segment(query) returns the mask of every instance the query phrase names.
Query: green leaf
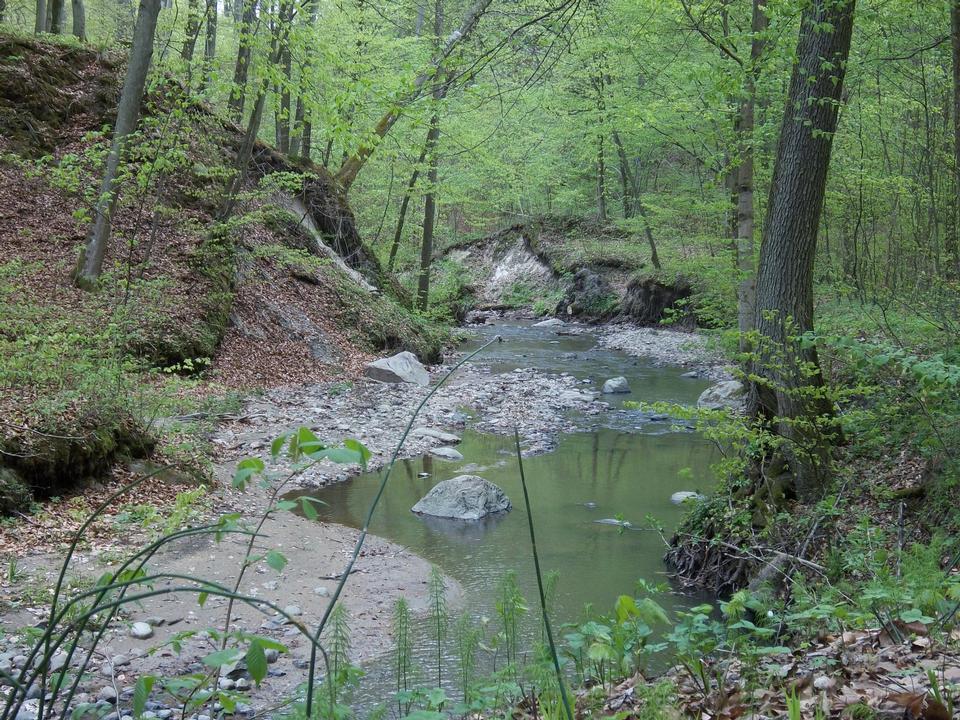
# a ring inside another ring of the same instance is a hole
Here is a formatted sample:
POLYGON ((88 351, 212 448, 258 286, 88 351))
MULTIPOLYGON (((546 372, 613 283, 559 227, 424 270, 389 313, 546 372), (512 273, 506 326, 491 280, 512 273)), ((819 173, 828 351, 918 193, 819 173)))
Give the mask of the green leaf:
POLYGON ((222 650, 216 651, 208 655, 202 659, 203 664, 214 668, 229 664, 235 661, 241 655, 241 651, 236 648, 227 648, 222 650))
POLYGON ((247 668, 251 676, 258 685, 267 675, 267 669, 268 665, 263 646, 259 639, 254 639, 249 646, 246 655, 246 660, 247 668))
POLYGON ((155 676, 145 675, 139 678, 135 685, 132 704, 134 716, 138 718, 143 714, 150 693, 156 680, 155 676))
POLYGON ((270 451, 272 457, 277 458, 282 450, 284 445, 292 433, 286 432, 279 436, 272 442, 270 451))
POLYGON ((372 455, 369 449, 359 441, 355 439, 349 438, 344 440, 343 444, 348 449, 359 453, 361 458, 360 463, 363 469, 366 471, 367 463, 372 455))
POLYGON ((268 565, 277 572, 282 572, 288 561, 286 557, 281 553, 275 550, 271 550, 266 553, 265 558, 268 565))
POLYGON ((305 517, 310 520, 316 520, 318 517, 318 513, 314 505, 327 505, 325 502, 307 495, 303 495, 298 498, 301 505, 301 509, 305 517))

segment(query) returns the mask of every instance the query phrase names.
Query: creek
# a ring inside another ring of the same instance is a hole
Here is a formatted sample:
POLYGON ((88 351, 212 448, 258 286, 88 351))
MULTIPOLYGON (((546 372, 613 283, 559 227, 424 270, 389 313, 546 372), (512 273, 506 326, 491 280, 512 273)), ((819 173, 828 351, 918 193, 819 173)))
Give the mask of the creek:
MULTIPOLYGON (((524 367, 575 375, 587 389, 598 389, 606 378, 623 374, 632 389, 632 394, 600 396, 611 408, 591 418, 591 431, 562 435, 553 451, 523 459, 543 571, 559 573, 550 610, 555 627, 582 618, 585 604, 605 612, 620 594, 632 592, 639 577, 656 582, 664 579, 664 541, 646 519, 655 518, 668 536, 685 510, 671 503, 671 494, 680 490, 708 490, 712 482, 708 465, 716 459, 714 447, 689 428, 676 429, 674 421, 624 406, 625 400, 692 404, 710 382, 682 377, 682 368, 664 367, 598 345, 594 334, 558 335, 555 328, 535 328, 527 324, 481 326, 463 349, 470 351, 497 333, 505 339, 476 360, 501 373, 524 367), (596 521, 626 519, 632 528, 596 521)), ((453 616, 464 610, 479 621, 490 617, 489 635, 496 631, 498 591, 507 573, 513 571, 530 608, 526 632, 539 638, 536 582, 513 436, 482 434, 468 429, 457 447, 465 459, 451 462, 428 456, 401 461, 394 471, 370 530, 429 560, 464 588, 463 607, 450 611, 453 616), (409 509, 436 483, 462 473, 477 474, 500 486, 513 501, 513 511, 475 523, 414 515, 409 509)), ((327 504, 319 509, 322 520, 359 528, 381 480, 379 471, 316 491, 315 496, 327 504)), ((428 619, 416 621, 414 662, 426 670, 424 679, 434 676, 437 660, 428 619)), ((390 661, 369 666, 361 694, 369 699, 394 686, 390 661)), ((704 601, 671 592, 658 600, 670 610, 704 601)), ((443 662, 452 677, 458 661, 451 631, 443 662)))

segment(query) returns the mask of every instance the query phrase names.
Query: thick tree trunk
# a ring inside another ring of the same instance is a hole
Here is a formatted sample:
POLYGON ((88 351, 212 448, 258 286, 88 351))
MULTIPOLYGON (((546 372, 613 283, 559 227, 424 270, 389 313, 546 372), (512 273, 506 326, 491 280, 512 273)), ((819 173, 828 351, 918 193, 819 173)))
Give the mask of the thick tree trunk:
POLYGON ((50 24, 49 26, 51 34, 61 34, 63 21, 65 16, 65 7, 64 0, 50 0, 49 7, 50 24))
POLYGON ((133 42, 119 105, 112 143, 96 207, 94 224, 78 262, 74 277, 77 285, 86 289, 93 289, 100 275, 110 236, 112 219, 118 198, 117 173, 129 137, 136 129, 147 76, 153 52, 154 38, 161 0, 141 0, 134 32, 133 42))
POLYGON ((36 0, 35 32, 37 34, 45 32, 47 27, 47 4, 46 0, 36 0))
POLYGON ((952 0, 951 5, 951 33, 952 55, 953 95, 954 164, 954 194, 953 201, 948 209, 952 217, 951 229, 946 238, 947 261, 950 269, 949 274, 953 277, 960 277, 960 240, 957 235, 960 231, 960 0, 952 0))
POLYGON ((71 0, 72 10, 72 29, 73 35, 81 41, 86 42, 85 8, 83 0, 71 0))
POLYGON ((421 74, 415 79, 412 89, 395 98, 387 112, 382 116, 373 129, 374 141, 362 144, 354 154, 345 159, 336 175, 337 181, 344 190, 348 190, 382 138, 390 131, 401 115, 402 108, 420 97, 425 85, 442 73, 448 59, 457 48, 466 42, 477 26, 482 16, 493 0, 476 0, 467 13, 459 28, 449 35, 444 45, 435 56, 428 71, 421 74))
POLYGON ((388 261, 388 271, 393 272, 398 251, 402 236, 403 229, 410 199, 412 195, 419 177, 421 166, 425 159, 428 149, 425 144, 418 158, 402 199, 395 232, 390 251, 388 261))
POLYGON ((753 34, 751 46, 751 62, 746 72, 744 94, 740 107, 737 130, 740 160, 736 175, 736 248, 737 268, 742 278, 738 286, 738 326, 741 349, 746 350, 747 335, 755 328, 754 320, 756 312, 756 280, 754 262, 755 249, 754 156, 754 140, 757 78, 765 41, 763 35, 767 28, 768 20, 763 8, 763 0, 753 0, 751 29, 753 34))
POLYGON ((625 149, 618 132, 614 130, 612 135, 618 154, 621 179, 624 196, 624 217, 628 219, 633 217, 634 210, 639 212, 644 222, 644 228, 651 254, 651 262, 654 268, 658 270, 662 269, 651 227, 645 208, 640 197, 638 182, 631 171, 625 149))
POLYGON ((251 59, 252 43, 251 34, 256 12, 257 0, 243 0, 243 8, 238 41, 238 50, 234 73, 233 83, 228 104, 234 120, 238 122, 242 120, 245 102, 246 87, 251 59))
POLYGON ((196 43, 199 35, 201 23, 201 18, 198 6, 199 0, 188 0, 187 18, 184 41, 180 53, 182 59, 188 63, 192 61, 195 50, 196 43))
POLYGON ((599 223, 604 224, 608 223, 608 217, 606 205, 606 187, 605 180, 606 170, 605 157, 604 138, 601 134, 597 140, 597 164, 596 168, 597 176, 596 184, 597 192, 597 218, 599 223))
POLYGON ((796 337, 813 329, 813 271, 817 237, 852 32, 855 0, 813 0, 802 15, 798 47, 779 139, 760 254, 757 288, 756 325, 763 339, 755 379, 751 385, 751 408, 759 417, 777 422, 776 431, 786 440, 784 452, 799 496, 806 499, 817 498, 829 476, 829 455, 833 435, 837 432, 829 403, 822 395, 823 380, 815 350, 799 342, 796 337))

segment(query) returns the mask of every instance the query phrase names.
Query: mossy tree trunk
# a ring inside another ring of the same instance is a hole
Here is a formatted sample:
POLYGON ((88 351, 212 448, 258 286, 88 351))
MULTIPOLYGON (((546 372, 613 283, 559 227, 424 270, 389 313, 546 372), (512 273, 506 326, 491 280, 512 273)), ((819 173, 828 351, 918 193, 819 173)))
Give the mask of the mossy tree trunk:
POLYGON ((199 11, 199 0, 188 0, 187 17, 184 40, 180 52, 181 58, 188 63, 192 62, 195 50, 196 43, 199 35, 201 23, 201 17, 199 11))
POLYGON ((85 42, 87 38, 86 35, 85 8, 83 0, 71 0, 72 14, 72 31, 74 36, 80 41, 85 42))
POLYGON ((855 0, 813 0, 802 14, 798 47, 779 139, 760 254, 757 282, 757 309, 755 319, 761 338, 760 357, 751 386, 751 408, 758 417, 774 424, 774 429, 785 441, 783 448, 798 496, 813 500, 821 493, 829 476, 831 435, 835 431, 831 405, 822 392, 823 382, 815 349, 796 339, 813 328, 813 270, 819 225, 853 27, 855 0))
POLYGON ((243 8, 239 31, 237 57, 234 70, 234 76, 228 104, 232 117, 236 122, 240 122, 243 117, 247 82, 252 54, 252 31, 256 13, 257 0, 243 0, 243 8))
POLYGON ((101 273, 110 237, 113 217, 116 208, 119 192, 117 178, 119 167, 125 153, 126 145, 138 124, 140 108, 154 47, 154 39, 161 0, 140 0, 133 41, 118 109, 111 148, 108 158, 95 210, 95 220, 74 274, 75 284, 85 289, 93 289, 101 273))

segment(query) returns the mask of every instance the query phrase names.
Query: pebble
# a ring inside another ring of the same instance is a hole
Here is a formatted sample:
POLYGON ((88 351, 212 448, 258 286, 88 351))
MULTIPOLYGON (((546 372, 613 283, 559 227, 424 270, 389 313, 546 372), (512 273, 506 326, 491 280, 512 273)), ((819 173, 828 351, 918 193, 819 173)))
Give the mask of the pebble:
POLYGON ((154 632, 153 629, 149 623, 140 621, 142 622, 136 622, 131 625, 129 633, 131 637, 142 640, 151 638, 154 632))
POLYGON ((836 686, 836 679, 825 675, 821 675, 814 679, 813 685, 815 689, 823 691, 826 690, 830 690, 836 686))
POLYGON ((163 709, 157 711, 156 716, 159 720, 167 720, 173 715, 173 711, 170 709, 163 709))
POLYGON ((250 680, 244 677, 241 677, 234 681, 234 688, 237 690, 248 690, 251 686, 250 680))
POLYGON ((302 615, 302 611, 300 607, 295 605, 289 605, 284 608, 285 615, 296 617, 302 615))
POLYGON ((107 702, 105 703, 115 704, 117 700, 117 692, 112 686, 103 686, 98 692, 97 697, 98 701, 107 702))
POLYGON ((129 665, 131 661, 130 657, 126 655, 120 654, 112 657, 110 663, 115 667, 123 667, 129 665))
POLYGON ((322 597, 330 597, 330 592, 328 588, 324 586, 318 586, 314 588, 314 593, 322 597))
POLYGON ((221 677, 218 682, 218 688, 221 690, 232 690, 235 686, 235 681, 229 678, 221 677))
POLYGON ((274 648, 268 648, 264 650, 266 661, 271 664, 276 662, 279 657, 279 651, 274 648))

